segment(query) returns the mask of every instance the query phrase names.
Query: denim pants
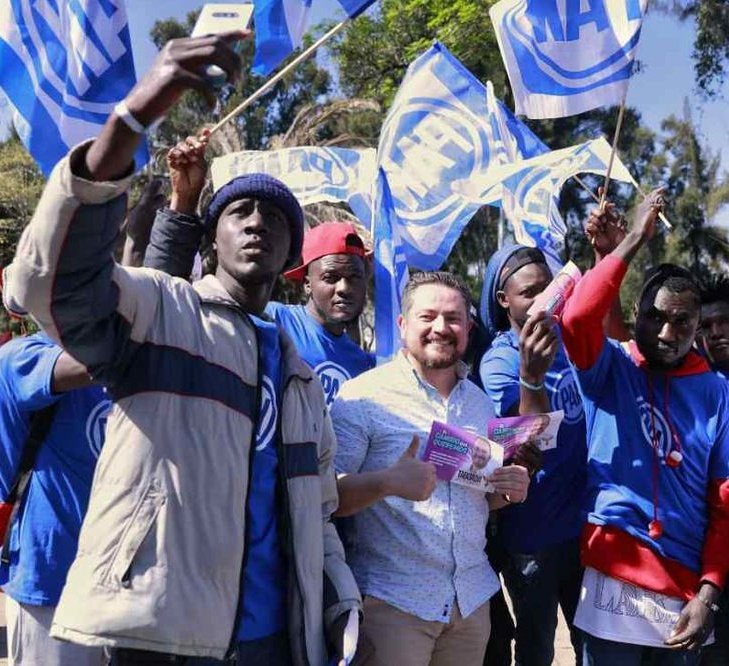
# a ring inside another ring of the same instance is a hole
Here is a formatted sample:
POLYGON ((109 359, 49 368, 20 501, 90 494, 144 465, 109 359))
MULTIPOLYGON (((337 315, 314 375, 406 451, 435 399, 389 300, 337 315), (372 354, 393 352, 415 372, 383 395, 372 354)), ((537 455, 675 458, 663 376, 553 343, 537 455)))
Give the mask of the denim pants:
POLYGON ((577 666, 581 666, 582 648, 581 632, 573 627, 573 620, 579 597, 583 572, 579 557, 579 540, 575 539, 532 554, 520 554, 510 553, 503 571, 504 580, 513 604, 515 619, 515 663, 519 666, 551 666, 554 656, 554 642, 560 606, 568 624, 577 666))
POLYGON ((599 638, 583 632, 583 666, 696 666, 699 662, 702 651, 674 650, 665 648, 651 647, 616 642, 599 638))
POLYGON ((111 659, 110 666, 291 666, 288 638, 285 632, 258 640, 238 644, 236 651, 231 657, 225 660, 218 660, 206 657, 190 657, 165 653, 128 649, 115 649, 111 651, 111 659))

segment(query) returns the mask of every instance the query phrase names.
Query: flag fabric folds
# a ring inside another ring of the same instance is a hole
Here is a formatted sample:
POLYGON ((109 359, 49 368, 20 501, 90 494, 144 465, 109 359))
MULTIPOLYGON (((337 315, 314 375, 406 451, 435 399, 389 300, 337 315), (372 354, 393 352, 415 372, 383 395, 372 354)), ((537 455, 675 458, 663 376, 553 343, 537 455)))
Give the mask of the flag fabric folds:
MULTIPOLYGON (((541 204, 551 221, 548 226, 532 224, 525 217, 515 189, 520 184, 518 177, 513 179, 507 184, 501 183, 500 205, 507 220, 512 224, 517 242, 538 247, 545 253, 553 269, 561 267, 561 252, 563 245, 563 238, 566 228, 558 208, 559 189, 553 192, 549 198, 543 198, 541 204)), ((520 160, 548 153, 550 149, 496 97, 491 81, 487 85, 487 108, 499 152, 498 163, 504 166, 515 163, 520 160)))
POLYGON ((376 207, 377 213, 374 219, 373 230, 374 249, 375 311, 375 331, 377 364, 389 361, 400 347, 400 336, 396 321, 401 311, 402 294, 409 277, 407 263, 399 236, 397 223, 393 219, 392 214, 394 209, 388 184, 383 172, 379 169, 378 173, 376 207))
MULTIPOLYGON (((255 53, 252 71, 259 76, 267 76, 301 44, 309 24, 309 14, 313 0, 254 0, 255 53)), ((349 18, 355 18, 374 2, 374 0, 336 0, 335 4, 341 8, 349 18)))
POLYGON ((516 102, 516 113, 533 118, 553 118, 577 114, 594 108, 621 103, 625 95, 633 67, 647 0, 501 0, 489 10, 516 102))
POLYGON ((364 149, 360 150, 309 146, 283 149, 272 151, 244 151, 225 155, 214 160, 211 167, 214 190, 218 189, 235 177, 247 173, 260 172, 276 177, 289 187, 302 205, 320 202, 347 202, 354 213, 367 229, 371 229, 372 211, 372 189, 376 174, 375 149, 364 149))
MULTIPOLYGON (((43 2, 28 0, 4 0, 0 5, 0 87, 14 108, 14 123, 22 141, 43 172, 48 175, 56 163, 78 142, 96 136, 116 103, 125 97, 136 81, 126 11, 122 0, 47 0, 43 2)), ((137 154, 137 167, 149 159, 145 144, 137 154)))
POLYGON ((398 227, 403 249, 409 266, 425 270, 436 270, 442 265, 468 222, 482 204, 469 201, 460 194, 464 184, 488 169, 496 153, 492 126, 487 116, 485 88, 441 43, 437 42, 410 65, 382 128, 378 151, 378 160, 391 194, 393 223, 398 227))
MULTIPOLYGON (((517 242, 546 250, 559 246, 554 243, 563 237, 567 230, 557 210, 557 195, 567 179, 581 173, 605 174, 610 157, 611 147, 603 137, 580 144, 550 152, 492 170, 469 184, 470 190, 463 194, 473 200, 493 201, 495 191, 505 190, 512 194, 512 222, 517 242)), ((635 181, 617 155, 613 164, 612 179, 635 185, 635 181)))

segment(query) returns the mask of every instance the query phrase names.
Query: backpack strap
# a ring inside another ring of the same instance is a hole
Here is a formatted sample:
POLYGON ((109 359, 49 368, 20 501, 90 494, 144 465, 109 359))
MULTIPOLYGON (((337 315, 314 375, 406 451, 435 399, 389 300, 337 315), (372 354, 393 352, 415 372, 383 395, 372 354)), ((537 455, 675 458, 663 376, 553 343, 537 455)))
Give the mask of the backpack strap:
POLYGON ((8 546, 11 527, 16 518, 21 499, 25 492, 36 460, 37 454, 41 446, 46 439, 50 430, 57 407, 57 401, 48 406, 31 414, 29 428, 29 433, 22 451, 19 468, 5 503, 14 505, 5 529, 5 533, 0 535, 2 539, 2 547, 0 551, 0 563, 9 564, 8 546))

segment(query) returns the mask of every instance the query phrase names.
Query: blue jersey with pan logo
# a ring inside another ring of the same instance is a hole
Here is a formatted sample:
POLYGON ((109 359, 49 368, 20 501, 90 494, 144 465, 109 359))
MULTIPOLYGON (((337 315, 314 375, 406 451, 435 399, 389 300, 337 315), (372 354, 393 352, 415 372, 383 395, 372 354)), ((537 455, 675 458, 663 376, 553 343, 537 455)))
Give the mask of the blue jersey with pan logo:
MULTIPOLYGON (((582 401, 575 375, 568 362, 564 349, 560 346, 554 361, 545 378, 545 385, 550 398, 551 410, 564 410, 564 418, 558 434, 557 448, 543 452, 543 468, 532 479, 527 501, 523 504, 507 507, 503 511, 500 526, 507 549, 512 552, 529 553, 578 537, 583 524, 581 509, 585 490, 587 456, 585 419, 582 401)), ((494 404, 498 416, 506 416, 519 401, 519 356, 518 337, 512 329, 498 335, 482 359, 480 373, 484 388, 494 404)))
POLYGON ((317 374, 323 386, 327 405, 331 405, 344 382, 375 366, 374 357, 360 348, 346 333, 336 336, 329 332, 308 313, 305 306, 299 305, 294 306, 273 302, 266 307, 266 313, 280 325, 292 340, 300 356, 317 374))
POLYGON ((9 545, 10 565, 0 568, 0 581, 6 594, 23 604, 56 606, 78 546, 79 531, 87 508, 94 469, 105 438, 106 420, 112 408, 112 402, 101 387, 94 386, 58 394, 52 392, 53 371, 62 349, 43 333, 10 341, 0 349, 0 489, 5 499, 14 480, 28 435, 31 414, 54 403, 57 405, 48 435, 38 452, 33 473, 11 532, 9 545))

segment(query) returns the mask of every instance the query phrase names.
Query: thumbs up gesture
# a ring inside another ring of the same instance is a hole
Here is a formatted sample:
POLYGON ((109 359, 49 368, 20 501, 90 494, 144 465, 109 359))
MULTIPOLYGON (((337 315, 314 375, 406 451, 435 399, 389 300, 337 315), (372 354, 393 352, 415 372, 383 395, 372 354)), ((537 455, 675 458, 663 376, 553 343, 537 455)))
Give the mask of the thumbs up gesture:
POLYGON ((416 458, 419 445, 419 437, 414 435, 409 445, 396 463, 386 470, 386 476, 388 489, 387 494, 398 496, 404 499, 415 501, 423 501, 428 499, 435 488, 437 480, 435 466, 431 463, 425 462, 416 458))

